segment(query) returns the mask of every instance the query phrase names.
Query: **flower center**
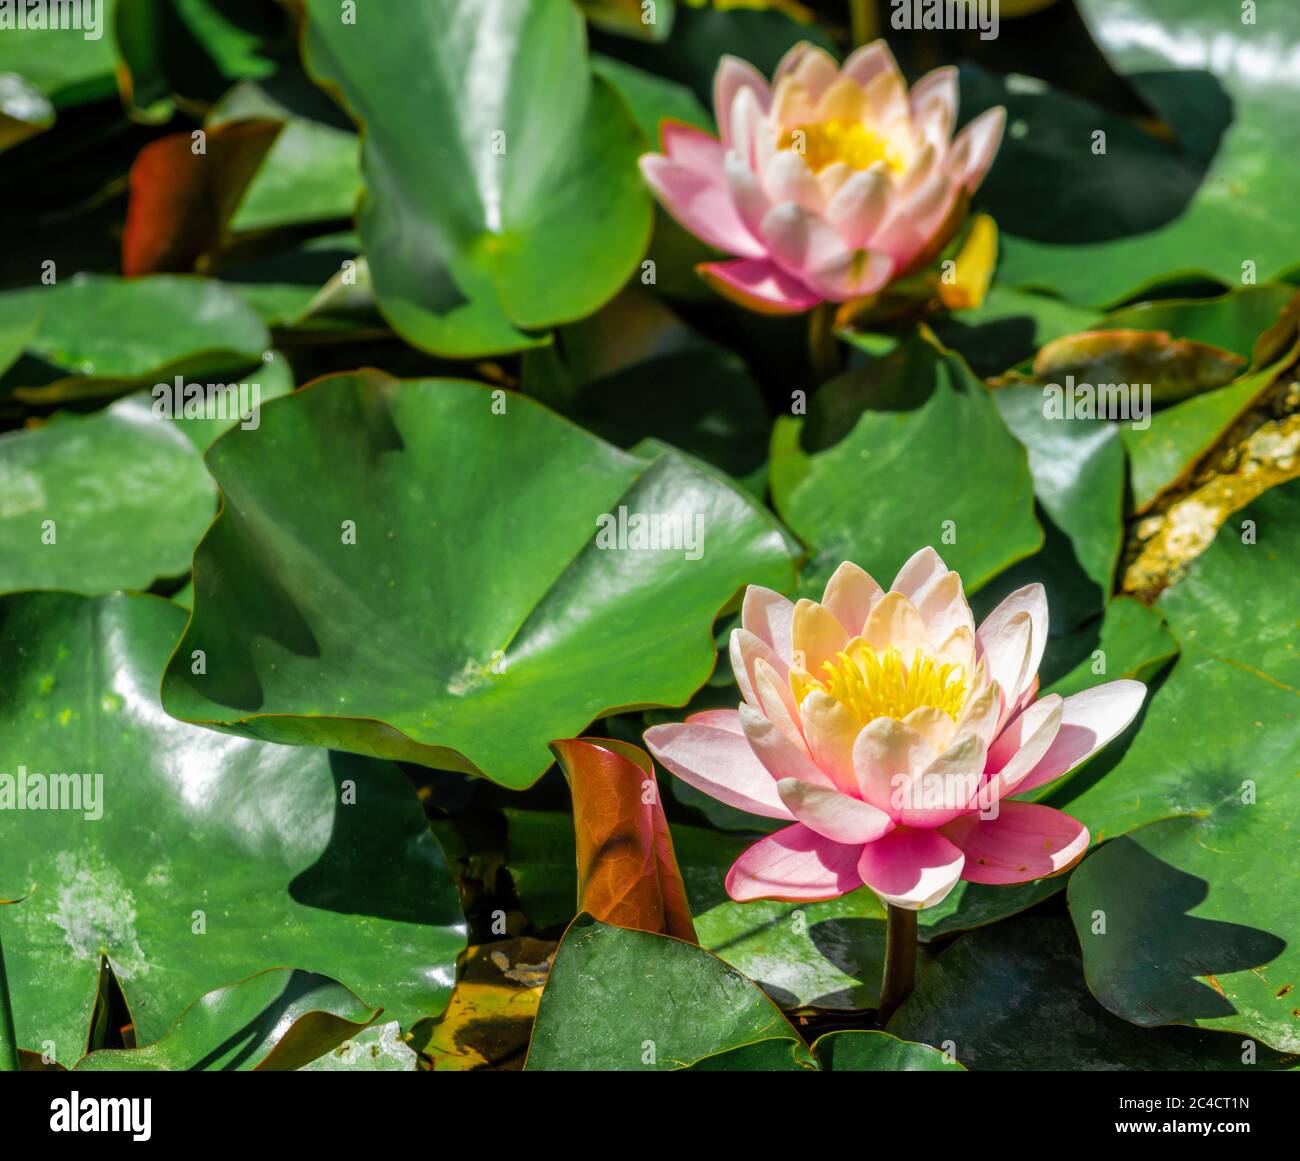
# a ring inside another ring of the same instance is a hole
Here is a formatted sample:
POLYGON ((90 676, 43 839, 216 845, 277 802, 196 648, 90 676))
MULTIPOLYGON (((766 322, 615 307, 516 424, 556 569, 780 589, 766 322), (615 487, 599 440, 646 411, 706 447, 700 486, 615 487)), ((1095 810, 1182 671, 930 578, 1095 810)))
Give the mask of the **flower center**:
POLYGON ((859 640, 837 654, 837 660, 823 662, 824 677, 805 676, 796 671, 791 672, 791 683, 797 701, 801 702, 813 688, 828 694, 845 707, 864 725, 881 716, 902 720, 913 710, 923 707, 937 708, 955 721, 965 701, 966 683, 962 665, 955 663, 941 663, 917 650, 908 666, 894 646, 881 653, 859 640))
POLYGON ((905 168, 904 161, 885 139, 859 122, 840 119, 832 119, 818 124, 802 125, 782 131, 778 144, 780 148, 793 149, 803 155, 810 169, 815 173, 836 162, 843 162, 855 170, 863 170, 882 160, 896 173, 905 168))

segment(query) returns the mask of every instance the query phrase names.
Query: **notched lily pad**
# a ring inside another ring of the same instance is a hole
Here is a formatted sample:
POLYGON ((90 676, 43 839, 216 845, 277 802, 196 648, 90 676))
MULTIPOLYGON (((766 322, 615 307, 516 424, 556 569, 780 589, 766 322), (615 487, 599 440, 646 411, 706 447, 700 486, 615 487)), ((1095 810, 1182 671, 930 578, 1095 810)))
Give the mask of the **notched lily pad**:
POLYGON ((328 978, 278 967, 210 992, 186 1009, 161 1039, 139 1049, 105 1049, 91 1053, 76 1064, 74 1071, 284 1071, 297 1069, 359 1035, 380 1013, 328 978))
POLYGON ((1247 360, 1229 351, 1192 340, 1174 338, 1166 332, 1116 329, 1083 332, 1051 341, 1038 352, 1033 365, 1034 376, 1042 380, 1059 380, 1071 375, 1077 383, 1149 384, 1155 404, 1172 403, 1231 382, 1245 367, 1247 360))
POLYGON ((140 1044, 158 1041, 188 1004, 215 988, 270 967, 293 964, 339 981, 405 1024, 442 1009, 466 932, 455 887, 409 782, 394 765, 303 747, 277 747, 196 728, 164 714, 157 695, 163 665, 187 618, 183 609, 155 597, 121 595, 91 599, 60 593, 28 593, 0 599, 0 802, 0 896, 29 896, 5 915, 5 949, 20 1044, 35 1049, 52 1040, 64 1063, 82 1055, 104 957, 120 983, 140 1044))
POLYGON ((550 765, 550 740, 572 737, 610 710, 685 703, 714 668, 713 620, 747 582, 788 589, 794 573, 784 532, 766 510, 721 477, 664 448, 628 455, 573 426, 530 400, 457 380, 402 381, 364 372, 331 377, 262 407, 260 428, 216 441, 206 460, 224 494, 224 508, 195 554, 195 613, 163 680, 168 711, 182 718, 267 740, 316 744, 485 775, 513 789, 528 786, 550 765))

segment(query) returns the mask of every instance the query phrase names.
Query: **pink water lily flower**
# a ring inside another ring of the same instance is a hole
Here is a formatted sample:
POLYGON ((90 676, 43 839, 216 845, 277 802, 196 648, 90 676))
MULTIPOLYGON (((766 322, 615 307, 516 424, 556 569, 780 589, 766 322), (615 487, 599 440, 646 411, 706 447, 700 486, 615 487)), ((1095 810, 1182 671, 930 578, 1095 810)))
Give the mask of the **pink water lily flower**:
POLYGON ((906 562, 887 593, 856 564, 842 563, 826 586, 821 602, 788 599, 768 589, 750 586, 729 649, 743 701, 738 710, 710 710, 646 731, 646 745, 666 768, 696 789, 741 810, 791 823, 743 851, 725 880, 732 899, 818 900, 837 897, 865 884, 888 904, 913 911, 939 903, 960 879, 983 884, 1015 884, 1063 872, 1083 856, 1090 838, 1082 823, 1045 805, 1009 799, 1066 774, 1118 734, 1136 715, 1146 691, 1142 682, 1120 679, 1068 696, 1037 696, 1037 672, 1047 638, 1048 613, 1043 586, 1033 583, 1010 594, 976 629, 960 580, 929 547, 906 562))
POLYGON ((641 157, 642 174, 667 211, 694 235, 734 258, 700 266, 699 271, 720 293, 752 309, 773 313, 798 313, 825 301, 843 302, 869 295, 933 260, 960 227, 968 201, 993 161, 1002 137, 1005 115, 1002 107, 986 110, 952 139, 958 106, 957 69, 945 66, 928 73, 909 91, 884 40, 856 49, 840 67, 826 51, 805 42, 794 46, 779 63, 771 87, 751 64, 730 56, 722 58, 715 77, 714 106, 722 140, 682 123, 664 122, 661 153, 641 157))

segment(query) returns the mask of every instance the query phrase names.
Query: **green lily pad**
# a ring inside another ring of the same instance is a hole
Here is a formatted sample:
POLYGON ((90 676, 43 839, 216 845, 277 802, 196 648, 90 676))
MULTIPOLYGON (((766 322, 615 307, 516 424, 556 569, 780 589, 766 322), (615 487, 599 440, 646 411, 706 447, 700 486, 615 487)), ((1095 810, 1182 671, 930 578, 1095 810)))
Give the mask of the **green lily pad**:
POLYGON ((285 52, 289 23, 275 8, 236 0, 118 0, 114 33, 120 53, 124 95, 128 96, 135 118, 159 123, 170 119, 177 105, 212 102, 241 77, 267 77, 276 70, 276 56, 285 52))
POLYGON ((591 26, 619 36, 627 36, 642 40, 659 41, 667 37, 675 18, 675 0, 660 0, 648 7, 640 0, 578 0, 579 7, 591 26))
POLYGON ((1226 523, 1181 581, 1163 592, 1155 604, 1181 648, 1178 659, 1160 686, 1149 693, 1139 727, 1127 747, 1117 742, 1055 789, 1047 801, 1084 821, 1096 839, 1116 837, 1151 822, 1174 817, 1201 818, 1211 825, 1267 827, 1286 817, 1286 804, 1292 800, 1294 757, 1299 739, 1294 690, 1300 683, 1300 664, 1294 644, 1295 615, 1287 601, 1293 585, 1294 539, 1300 526, 1300 482, 1274 487, 1226 523), (1249 778, 1257 783, 1259 803, 1248 808, 1241 803, 1242 783, 1249 778))
POLYGON ((4 310, 0 317, 0 377, 21 357, 40 327, 43 313, 42 303, 36 298, 13 296, 4 296, 4 310))
POLYGON ((584 914, 574 920, 559 947, 541 1001, 525 1067, 529 1071, 668 1071, 684 1068, 708 1056, 764 1041, 783 1040, 799 1045, 798 1035, 773 1002, 754 983, 703 949, 670 937, 608 926, 584 914))
POLYGON ((1052 918, 1019 918, 965 935, 938 957, 920 977, 915 990, 889 1021, 889 1033, 944 1049, 967 1068, 1012 1071, 1252 1071, 1296 1070, 1297 1064, 1257 1046, 1248 1048, 1241 1038, 1189 1029, 1143 1030, 1109 1013, 1094 1000, 1085 987, 1078 948, 1068 920, 1052 918))
POLYGON ((804 1044, 786 1038, 770 1038, 728 1049, 705 1057, 690 1065, 687 1070, 694 1072, 781 1072, 818 1071, 818 1063, 804 1044))
POLYGON ((206 121, 209 127, 244 118, 280 120, 284 126, 240 200, 229 226, 233 232, 270 229, 351 217, 362 186, 357 134, 330 102, 299 70, 291 69, 264 80, 245 80, 231 89, 211 111, 206 121))
POLYGON ((421 4, 382 0, 354 23, 344 23, 336 0, 309 0, 305 55, 311 72, 340 91, 362 128, 365 193, 356 215, 381 310, 411 343, 438 354, 459 357, 525 349, 539 341, 531 332, 583 317, 612 296, 631 274, 647 245, 651 224, 650 199, 634 163, 644 143, 623 102, 604 81, 590 77, 582 18, 574 5, 531 0, 504 7, 435 0, 421 4), (421 149, 410 148, 412 125, 428 127, 421 149))
POLYGON ((279 967, 208 993, 185 1010, 160 1041, 137 1049, 105 1049, 90 1053, 75 1065, 74 1071, 291 1071, 335 1049, 359 1033, 379 1014, 331 979, 279 967))
POLYGON ((1058 107, 1065 98, 1028 97, 1010 107, 1009 141, 989 180, 1038 173, 1039 184, 1020 184, 997 214, 1004 228, 1000 278, 1015 285, 1046 287, 1076 302, 1102 305, 1122 299, 1160 279, 1207 276, 1231 287, 1248 276, 1262 284, 1294 267, 1300 244, 1293 192, 1300 177, 1300 127, 1292 113, 1300 86, 1285 48, 1300 38, 1300 9, 1283 3, 1247 22, 1239 5, 1210 0, 1079 0, 1079 9, 1096 42, 1179 139, 1176 150, 1153 138, 1143 147, 1138 129, 1082 102, 1070 121, 1058 107), (1037 202, 1068 223, 1068 234, 1026 234, 1021 226, 1037 202), (1092 153, 1093 131, 1104 126, 1109 134, 1105 156, 1092 153))
POLYGON ((20 76, 13 73, 0 73, 0 153, 48 129, 54 124, 55 114, 53 106, 46 97, 20 76))
POLYGON ((0 296, 0 310, 41 308, 43 321, 25 346, 29 360, 20 360, 0 382, 0 391, 16 390, 17 397, 40 403, 97 392, 100 383, 117 392, 132 384, 152 386, 177 374, 198 376, 256 362, 270 345, 270 335, 260 318, 231 291, 211 280, 187 276, 162 275, 128 279, 94 275, 77 275, 56 284, 6 292, 0 296), (27 364, 38 361, 40 374, 27 364))
POLYGON ((1049 642, 1040 674, 1044 680, 1043 693, 1055 693, 1065 697, 1102 683, 1123 678, 1134 679, 1149 683, 1178 651, 1178 646, 1159 612, 1128 596, 1117 596, 1109 602, 1099 625, 1091 625, 1063 640, 1049 642))
POLYGON ((1102 778, 1064 787, 1071 811, 1103 834, 1120 835, 1078 869, 1084 880, 1070 889, 1071 911, 1079 930, 1090 987, 1105 1006, 1137 1024, 1183 1023, 1242 1032, 1289 1052, 1300 1050, 1300 930, 1289 884, 1300 798, 1294 764, 1300 741, 1296 694, 1300 681, 1300 659, 1295 648, 1294 545, 1300 530, 1300 482, 1268 491, 1238 516, 1252 523, 1258 543, 1242 543, 1240 522, 1226 523, 1210 547, 1156 603, 1183 647, 1179 660, 1152 700, 1135 740, 1102 778), (1094 914, 1105 912, 1105 934, 1093 934, 1094 914))
POLYGON ((1122 542, 1125 472, 1119 425, 1103 420, 1047 415, 1043 389, 1037 386, 1008 385, 994 391, 993 396, 1003 420, 1025 448, 1037 498, 1054 523, 1069 540, 1083 573, 1104 593, 1110 592, 1122 542))
MULTIPOLYGON (((1120 432, 1131 464, 1134 510, 1146 511, 1160 494, 1181 480, 1200 458, 1275 380, 1278 374, 1297 357, 1294 323, 1283 314, 1295 295, 1294 286, 1268 285, 1237 290, 1216 298, 1145 303, 1113 312, 1102 322, 1103 327, 1167 332, 1171 337, 1222 349, 1247 361, 1230 383, 1196 394, 1156 413, 1146 429, 1126 424, 1120 432)), ((1147 376, 1134 370, 1133 377, 1144 382, 1147 376)), ((1153 391, 1158 406, 1160 395, 1153 391)))
MULTIPOLYGON (((884 909, 874 894, 864 889, 825 903, 797 904, 763 900, 741 904, 728 898, 723 884, 729 867, 752 840, 693 826, 673 824, 670 832, 700 945, 752 979, 783 1008, 869 1009, 878 1005, 884 946, 884 909)), ((576 895, 574 820, 566 813, 508 810, 507 866, 524 911, 535 924, 545 927, 568 921, 574 915, 576 895)))
POLYGON ((252 430, 261 423, 258 410, 263 403, 291 392, 294 387, 294 372, 285 354, 270 349, 254 367, 242 371, 238 377, 230 376, 224 386, 233 387, 235 391, 224 403, 214 394, 210 402, 196 396, 187 409, 183 396, 179 401, 182 405, 178 410, 174 380, 167 392, 153 392, 148 397, 151 405, 161 409, 161 400, 169 403, 167 411, 173 422, 201 453, 219 436, 232 429, 252 430))
POLYGON ((123 588, 146 589, 158 578, 179 576, 188 570, 192 553, 213 516, 216 490, 203 465, 200 452, 171 421, 155 417, 148 399, 141 396, 124 398, 103 411, 84 416, 65 416, 43 426, 0 435, 0 591, 45 588, 94 593, 123 588))
POLYGON ((728 1072, 737 1071, 832 1071, 851 1072, 949 1071, 964 1072, 965 1068, 931 1046, 902 1040, 887 1033, 876 1031, 847 1030, 824 1034, 813 1043, 811 1056, 802 1044, 775 1038, 748 1044, 707 1057, 691 1066, 690 1071, 728 1072))
POLYGON ((915 1071, 966 1072, 963 1066, 929 1045, 902 1040, 885 1032, 848 1030, 825 1034, 814 1041, 813 1048, 825 1071, 886 1071, 890 1072, 915 1071))
MULTIPOLYGON (((1095 329, 1165 332, 1175 339, 1186 339, 1234 354, 1250 362, 1259 337, 1280 321, 1279 317, 1296 295, 1295 287, 1274 283, 1236 289, 1220 296, 1208 298, 1153 300, 1111 311, 1098 321, 1095 329)), ((1163 402, 1156 393, 1156 403, 1163 402)))
POLYGON ((216 441, 206 460, 225 496, 224 508, 195 554, 195 614, 163 683, 169 713, 271 741, 306 742, 486 775, 513 789, 531 785, 551 763, 549 740, 578 736, 591 721, 617 708, 684 703, 708 676, 716 660, 710 628, 716 615, 747 582, 788 589, 794 578, 784 533, 768 513, 721 478, 668 451, 646 458, 625 454, 522 397, 450 380, 400 382, 374 373, 327 378, 262 407, 260 428, 216 441), (657 515, 666 544, 676 520, 680 548, 642 549, 616 532, 621 508, 625 517, 657 515), (193 674, 188 659, 195 648, 206 651, 206 672, 193 674))
POLYGON ((814 398, 807 423, 838 431, 851 421, 851 429, 833 445, 809 455, 790 440, 797 421, 787 419, 775 429, 770 459, 773 495, 778 513, 812 551, 805 578, 810 584, 826 579, 843 560, 854 561, 886 583, 917 547, 933 545, 972 591, 1041 545, 1043 533, 1033 514, 1033 484, 1025 450, 1002 421, 990 392, 957 355, 936 348, 923 337, 911 337, 899 348, 897 369, 883 385, 850 373, 828 383, 814 398))
MULTIPOLYGON (((117 89, 114 72, 117 63, 113 30, 117 0, 103 0, 95 5, 75 5, 76 17, 82 19, 82 27, 8 27, 0 35, 0 73, 18 74, 32 88, 47 98, 58 108, 64 108, 116 95, 117 89)), ((17 5, 9 5, 9 17, 12 22, 17 5)))
POLYGON ((945 345, 962 354, 976 373, 986 377, 999 374, 1029 359, 1043 346, 1056 339, 1091 328, 1098 321, 1098 312, 1053 296, 1034 293, 995 282, 980 306, 957 310, 935 321, 935 332, 945 345))
POLYGON ((120 982, 140 1042, 158 1041, 193 1000, 230 981, 288 962, 335 979, 406 1024, 442 1009, 448 999, 465 928, 454 883, 407 779, 395 766, 311 748, 271 746, 189 726, 165 715, 156 694, 167 654, 185 626, 185 611, 156 597, 119 595, 94 599, 38 592, 0 600, 0 735, 4 740, 0 794, 18 796, 17 781, 27 773, 26 810, 5 812, 5 839, 0 844, 0 895, 28 897, 5 914, 5 949, 20 1044, 37 1049, 52 1040, 62 1061, 83 1053, 103 956, 120 982), (37 809, 32 775, 73 774, 54 809, 37 809))
MULTIPOLYGON (((675 823, 671 827, 672 840, 700 944, 756 982, 784 1009, 866 1010, 877 1007, 883 967, 885 908, 866 887, 834 900, 809 904, 762 900, 737 904, 726 895, 724 880, 729 867, 753 839, 675 823)), ((538 927, 552 927, 573 917, 577 897, 573 821, 567 813, 507 809, 507 867, 526 916, 538 927)), ((942 903, 919 913, 920 962, 923 966, 932 955, 925 942, 1000 920, 1036 904, 1065 887, 1065 879, 1051 879, 1014 887, 996 887, 960 882, 942 903)), ((675 794, 683 784, 673 782, 675 794)))
POLYGON ((592 55, 591 65, 593 73, 610 84, 626 103, 649 149, 658 151, 661 125, 665 119, 694 126, 710 133, 715 131, 713 118, 688 87, 608 56, 592 55))
MULTIPOLYGON (((318 300, 326 295, 334 282, 336 297, 365 296, 364 330, 387 335, 390 329, 374 309, 365 259, 359 256, 360 240, 352 230, 311 237, 283 249, 271 251, 250 260, 222 267, 221 276, 226 286, 243 300, 268 326, 299 329, 316 329, 319 320, 312 319, 318 300)), ((347 330, 358 325, 349 321, 347 330)))

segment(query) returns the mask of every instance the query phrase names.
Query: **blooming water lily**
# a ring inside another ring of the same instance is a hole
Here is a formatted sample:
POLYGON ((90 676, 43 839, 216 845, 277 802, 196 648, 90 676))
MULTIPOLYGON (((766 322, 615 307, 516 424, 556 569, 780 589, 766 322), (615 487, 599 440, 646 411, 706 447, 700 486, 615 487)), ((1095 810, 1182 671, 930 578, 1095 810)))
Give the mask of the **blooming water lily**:
POLYGON ((1081 858, 1090 840, 1085 826, 1059 810, 1014 798, 1066 774, 1118 734, 1136 716, 1146 689, 1141 682, 1119 679, 1064 698, 1054 693, 1039 697, 1037 673, 1047 639, 1048 611, 1042 584, 1030 584, 1008 595, 977 629, 957 574, 927 547, 906 562, 887 592, 856 564, 842 563, 826 586, 821 602, 790 599, 751 585, 729 649, 743 701, 737 710, 710 710, 646 731, 645 743, 663 765, 689 785, 733 807, 790 823, 742 852, 725 881, 732 899, 818 900, 837 897, 865 885, 892 907, 916 911, 940 903, 960 879, 983 884, 1016 884, 1063 872, 1081 858))
POLYGON ((733 258, 700 266, 700 273, 722 294, 755 310, 796 314, 826 301, 839 303, 875 294, 891 282, 932 262, 961 226, 969 199, 991 164, 1001 141, 1005 116, 1000 106, 980 114, 953 139, 958 103, 957 69, 950 66, 930 71, 909 91, 884 40, 856 49, 840 67, 826 51, 803 42, 783 57, 770 85, 753 66, 730 55, 722 58, 714 80, 714 107, 721 140, 684 123, 664 122, 661 153, 641 157, 643 176, 669 213, 699 238, 733 258))

